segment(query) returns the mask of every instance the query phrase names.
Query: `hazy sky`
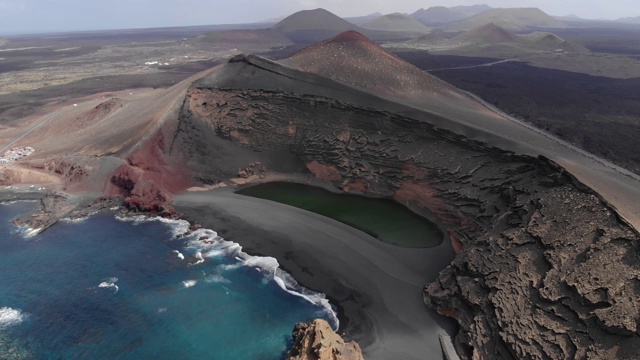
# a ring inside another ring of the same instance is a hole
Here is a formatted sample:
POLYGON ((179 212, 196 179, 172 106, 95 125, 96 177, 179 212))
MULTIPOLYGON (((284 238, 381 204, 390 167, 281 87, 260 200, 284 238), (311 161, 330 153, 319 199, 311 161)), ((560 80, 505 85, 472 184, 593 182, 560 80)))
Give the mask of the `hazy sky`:
POLYGON ((640 0, 438 0, 179 0, 0 0, 0 34, 12 34, 54 31, 153 27, 257 22, 290 14, 296 11, 321 7, 342 16, 357 16, 377 12, 385 13, 398 12, 413 12, 417 9, 440 5, 444 6, 467 5, 482 3, 495 7, 538 7, 551 15, 563 15, 574 14, 587 18, 604 18, 615 19, 621 17, 640 16, 640 0))

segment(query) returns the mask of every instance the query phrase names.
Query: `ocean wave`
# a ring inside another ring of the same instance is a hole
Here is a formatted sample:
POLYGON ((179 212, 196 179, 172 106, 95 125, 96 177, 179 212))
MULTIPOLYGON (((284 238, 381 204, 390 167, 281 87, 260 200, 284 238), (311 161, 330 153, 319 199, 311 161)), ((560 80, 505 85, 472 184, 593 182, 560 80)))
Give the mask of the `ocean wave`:
POLYGON ((99 212, 92 212, 83 217, 67 218, 63 218, 59 220, 66 223, 81 223, 85 221, 90 217, 97 214, 99 212))
POLYGON ((276 268, 274 276, 274 281, 285 291, 291 294, 302 298, 323 309, 323 314, 329 315, 331 319, 331 324, 335 331, 337 331, 339 327, 339 321, 336 313, 325 294, 313 291, 302 286, 298 283, 292 275, 278 268, 276 268))
POLYGON ((16 204, 21 203, 31 203, 31 202, 35 203, 41 201, 39 200, 10 200, 8 201, 0 201, 0 206, 7 206, 16 204))
POLYGON ((0 310, 0 330, 6 329, 11 326, 17 325, 24 321, 28 316, 28 314, 24 313, 20 310, 7 307, 2 307, 0 310))
MULTIPOLYGON (((217 234, 214 230, 201 228, 190 232, 190 223, 184 220, 175 220, 156 217, 137 216, 133 217, 115 217, 119 220, 132 222, 138 224, 143 222, 158 221, 170 226, 173 239, 186 239, 185 250, 190 250, 197 261, 191 265, 198 265, 209 259, 220 257, 226 257, 230 259, 235 259, 238 263, 224 264, 218 265, 218 271, 228 271, 243 267, 251 267, 263 274, 265 281, 273 281, 281 288, 289 294, 302 298, 320 308, 323 315, 328 317, 333 328, 337 331, 339 324, 336 311, 331 305, 325 294, 312 291, 302 286, 290 274, 279 268, 278 260, 272 257, 253 256, 243 252, 240 244, 225 240, 217 234)), ((220 274, 214 274, 204 278, 208 282, 220 282, 229 281, 220 274)), ((182 281, 185 288, 193 286, 198 282, 195 280, 182 281)))
POLYGON ((196 262, 191 265, 198 265, 205 262, 205 259, 203 257, 201 252, 196 252, 194 255, 194 256, 197 260, 196 262))
POLYGON ((197 284, 197 280, 186 280, 181 282, 184 288, 189 288, 195 286, 197 284))
POLYGON ((25 239, 30 239, 34 237, 39 234, 42 230, 42 228, 32 228, 25 225, 17 225, 14 230, 11 231, 12 234, 17 234, 19 235, 25 239))
POLYGON ((143 215, 127 216, 115 215, 115 218, 120 221, 133 223, 133 225, 138 225, 143 223, 152 222, 161 222, 169 225, 174 239, 182 237, 189 232, 190 226, 189 222, 182 220, 178 220, 168 219, 160 217, 151 217, 143 215))
POLYGON ((185 257, 181 252, 177 250, 173 250, 172 252, 176 254, 177 258, 181 259, 179 260, 184 260, 185 258, 185 257))
MULTIPOLYGON (((300 285, 293 276, 279 268, 278 260, 272 257, 256 256, 250 255, 242 251, 242 246, 236 243, 225 240, 217 235, 215 231, 207 229, 198 229, 190 234, 188 237, 187 247, 209 258, 220 256, 226 256, 237 261, 236 263, 217 265, 218 271, 229 271, 237 269, 241 267, 248 267, 253 268, 263 274, 265 281, 273 281, 281 288, 289 294, 300 297, 321 308, 322 314, 328 317, 333 328, 337 330, 339 326, 339 322, 336 312, 330 303, 325 294, 312 291, 300 285)), ((214 274, 205 278, 205 281, 214 281, 224 283, 225 279, 222 275, 214 274)))
POLYGON ((111 288, 115 289, 115 292, 113 293, 117 293, 119 291, 119 287, 115 284, 118 280, 118 278, 116 277, 113 277, 104 279, 103 280, 98 286, 98 288, 111 288))

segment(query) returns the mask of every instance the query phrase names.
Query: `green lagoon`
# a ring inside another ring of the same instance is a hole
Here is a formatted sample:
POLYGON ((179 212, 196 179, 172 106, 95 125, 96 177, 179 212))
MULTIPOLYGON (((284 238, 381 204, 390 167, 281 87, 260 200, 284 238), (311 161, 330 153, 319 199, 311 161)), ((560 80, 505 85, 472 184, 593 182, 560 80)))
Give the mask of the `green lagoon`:
POLYGON ((270 182, 241 189, 237 193, 243 195, 270 200, 296 207, 329 217, 365 232, 386 243, 407 248, 427 248, 439 246, 442 241, 442 233, 433 223, 415 213, 404 206, 392 200, 371 198, 357 195, 334 193, 318 187, 294 183, 280 182, 270 182))

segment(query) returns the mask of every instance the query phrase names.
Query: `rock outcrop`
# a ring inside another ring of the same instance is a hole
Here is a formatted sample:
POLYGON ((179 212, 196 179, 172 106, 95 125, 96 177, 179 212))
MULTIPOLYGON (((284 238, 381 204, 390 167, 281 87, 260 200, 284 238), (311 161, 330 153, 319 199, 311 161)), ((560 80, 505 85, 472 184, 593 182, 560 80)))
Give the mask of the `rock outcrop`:
POLYGON ((192 180, 190 171, 184 167, 181 152, 177 151, 172 152, 172 142, 164 140, 173 138, 176 124, 168 123, 161 128, 126 159, 126 163, 118 167, 111 177, 109 194, 124 197, 124 205, 133 210, 157 214, 168 217, 178 216, 169 204, 173 194, 186 189, 192 180))
POLYGON ((578 189, 574 183, 561 176, 563 186, 547 180, 539 184, 549 187, 542 192, 526 190, 516 187, 502 194, 508 205, 508 211, 492 216, 477 237, 464 239, 464 249, 449 267, 442 272, 438 281, 425 288, 425 302, 443 314, 451 315, 452 310, 462 329, 456 340, 459 353, 473 359, 515 358, 568 359, 635 359, 640 353, 640 339, 638 331, 640 300, 638 249, 638 234, 619 220, 615 213, 595 195, 584 189, 578 189))
POLYGON ((294 344, 286 357, 290 360, 363 360, 361 349, 355 341, 345 342, 341 337, 334 332, 326 321, 321 319, 316 319, 311 324, 301 323, 296 324, 292 335, 294 344))

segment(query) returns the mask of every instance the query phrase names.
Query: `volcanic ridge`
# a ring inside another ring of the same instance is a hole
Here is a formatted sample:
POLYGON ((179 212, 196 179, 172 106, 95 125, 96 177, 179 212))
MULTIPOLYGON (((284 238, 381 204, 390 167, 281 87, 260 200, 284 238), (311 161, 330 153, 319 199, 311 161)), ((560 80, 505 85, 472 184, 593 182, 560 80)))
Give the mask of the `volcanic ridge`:
POLYGON ((467 31, 486 24, 493 23, 506 29, 513 31, 521 31, 529 29, 542 28, 567 28, 566 24, 550 16, 537 8, 510 8, 506 9, 491 9, 468 18, 447 24, 444 28, 448 31, 467 31))
POLYGON ((360 26, 366 29, 410 33, 426 33, 431 30, 420 22, 404 14, 398 13, 394 13, 392 14, 384 15, 360 26))
POLYGON ((410 16, 428 26, 439 25, 464 19, 491 9, 491 7, 484 5, 476 5, 474 6, 458 6, 449 8, 442 6, 437 6, 426 9, 422 8, 411 14, 410 16))

